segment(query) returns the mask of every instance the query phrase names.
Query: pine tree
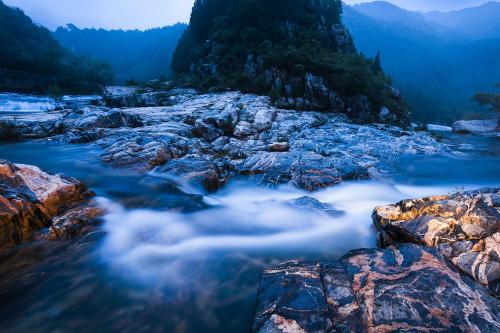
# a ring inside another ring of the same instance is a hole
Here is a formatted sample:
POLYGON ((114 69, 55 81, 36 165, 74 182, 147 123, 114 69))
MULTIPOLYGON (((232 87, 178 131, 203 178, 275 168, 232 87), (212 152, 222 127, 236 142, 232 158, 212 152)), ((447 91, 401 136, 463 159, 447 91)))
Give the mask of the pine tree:
POLYGON ((381 63, 381 58, 380 51, 377 51, 377 53, 374 59, 373 68, 374 73, 378 73, 383 71, 381 63))

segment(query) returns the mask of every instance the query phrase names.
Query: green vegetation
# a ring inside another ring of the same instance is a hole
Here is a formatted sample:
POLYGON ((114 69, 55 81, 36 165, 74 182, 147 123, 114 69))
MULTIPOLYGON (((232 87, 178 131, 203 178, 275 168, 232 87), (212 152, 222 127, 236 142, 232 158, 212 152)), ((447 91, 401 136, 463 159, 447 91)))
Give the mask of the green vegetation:
POLYGON ((496 91, 492 93, 488 93, 482 92, 478 93, 473 96, 473 100, 482 106, 487 106, 491 111, 496 112, 500 112, 500 92, 499 94, 500 87, 500 83, 496 83, 495 86, 496 91))
POLYGON ((111 69, 109 65, 88 56, 77 56, 66 50, 53 38, 49 30, 36 24, 19 9, 8 7, 0 0, 0 68, 22 71, 38 75, 39 80, 43 79, 52 84, 57 84, 61 90, 80 90, 91 89, 94 84, 107 84, 113 80, 111 69))
POLYGON ((166 79, 171 77, 171 66, 172 56, 179 39, 186 28, 186 24, 177 24, 167 27, 151 29, 145 31, 133 30, 80 29, 74 25, 70 24, 65 27, 60 27, 52 34, 64 47, 71 50, 77 54, 87 54, 111 64, 117 83, 122 84, 128 81, 142 82, 162 77, 166 79))
POLYGON ((393 95, 390 80, 384 74, 380 66, 380 56, 378 62, 366 58, 355 51, 352 39, 341 23, 342 3, 338 0, 272 0, 197 0, 193 8, 190 24, 180 41, 174 54, 172 66, 176 72, 186 75, 192 84, 201 89, 232 89, 269 95, 275 97, 284 96, 298 98, 303 97, 306 89, 306 74, 310 73, 323 79, 327 87, 345 98, 352 96, 364 95, 368 97, 373 110, 371 115, 364 115, 367 120, 376 120, 381 107, 386 106, 398 117, 407 115, 407 109, 400 100, 393 95), (279 81, 283 84, 276 84, 276 79, 269 80, 270 71, 279 72, 279 81))

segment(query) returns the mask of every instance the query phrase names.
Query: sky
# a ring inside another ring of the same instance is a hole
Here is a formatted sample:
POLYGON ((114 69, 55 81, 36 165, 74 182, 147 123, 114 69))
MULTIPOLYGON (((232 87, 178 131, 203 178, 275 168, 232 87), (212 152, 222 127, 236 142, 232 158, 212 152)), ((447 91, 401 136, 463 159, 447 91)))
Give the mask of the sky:
MULTIPOLYGON (((191 9, 194 0, 2 0, 8 5, 22 8, 35 22, 52 29, 71 23, 81 28, 92 27, 111 29, 144 29, 169 25, 179 22, 188 22, 191 9)), ((487 2, 487 0, 388 0, 399 6, 410 10, 429 11, 433 10, 448 11, 474 6, 487 2)), ((344 0, 349 4, 369 1, 367 0, 344 0)))

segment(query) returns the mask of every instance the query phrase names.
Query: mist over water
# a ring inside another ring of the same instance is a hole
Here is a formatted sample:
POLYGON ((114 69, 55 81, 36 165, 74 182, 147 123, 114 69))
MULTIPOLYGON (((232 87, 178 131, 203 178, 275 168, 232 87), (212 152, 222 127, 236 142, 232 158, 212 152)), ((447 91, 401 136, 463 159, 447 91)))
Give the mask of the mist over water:
POLYGON ((498 139, 494 138, 451 135, 442 141, 454 148, 455 154, 444 156, 407 155, 387 164, 390 171, 377 180, 349 182, 318 192, 310 193, 286 186, 265 188, 246 178, 233 181, 221 192, 209 195, 177 180, 162 177, 154 172, 142 174, 111 168, 101 163, 99 158, 101 151, 97 146, 36 142, 0 143, 0 156, 16 163, 35 163, 41 168, 54 173, 61 172, 82 180, 92 188, 109 211, 101 226, 91 233, 69 242, 28 243, 11 255, 0 258, 0 297, 9 307, 0 307, 0 322, 3 332, 91 331, 154 332, 250 332, 255 309, 257 284, 263 269, 288 260, 335 260, 352 249, 375 246, 375 231, 372 226, 371 213, 375 206, 394 203, 402 199, 449 193, 459 190, 500 185, 498 139))
MULTIPOLYGON (((236 253, 242 253, 249 256, 261 255, 272 258, 278 258, 285 254, 290 257, 337 257, 352 249, 375 246, 375 233, 372 226, 371 213, 376 206, 395 203, 403 199, 432 195, 438 193, 450 193, 457 190, 457 186, 416 186, 386 183, 379 181, 350 182, 316 193, 309 193, 286 186, 270 189, 249 185, 232 185, 217 195, 203 198, 211 207, 205 210, 188 213, 141 209, 129 210, 117 205, 105 219, 106 236, 99 250, 100 256, 114 268, 118 274, 147 283, 151 281, 155 285, 164 279, 187 283, 178 277, 187 275, 178 264, 178 260, 202 261, 208 258, 219 258, 236 253), (332 208, 326 211, 296 205, 293 200, 306 197, 316 199, 332 208)), ((193 270, 190 264, 186 269, 193 270)))

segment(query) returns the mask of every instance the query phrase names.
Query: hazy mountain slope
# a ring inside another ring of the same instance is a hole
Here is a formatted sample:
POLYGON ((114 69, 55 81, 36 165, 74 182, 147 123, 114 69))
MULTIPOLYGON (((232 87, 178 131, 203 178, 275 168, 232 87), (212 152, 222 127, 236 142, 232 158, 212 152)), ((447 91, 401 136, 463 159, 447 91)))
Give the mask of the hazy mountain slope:
POLYGON ((61 44, 77 53, 89 54, 109 62, 113 68, 118 83, 131 79, 142 81, 157 78, 161 76, 169 77, 171 73, 170 67, 172 56, 178 41, 186 27, 183 23, 172 26, 143 31, 135 30, 130 31, 95 29, 80 29, 72 25, 58 28, 53 34, 61 44))
MULTIPOLYGON (((38 89, 48 88, 48 86, 57 84, 62 88, 70 88, 78 89, 75 85, 80 81, 86 81, 107 84, 111 79, 110 67, 104 63, 88 57, 78 57, 64 49, 52 36, 49 30, 41 26, 34 24, 30 18, 24 14, 23 10, 7 6, 0 0, 0 68, 15 70, 32 73, 32 81, 45 81, 26 83, 20 86, 28 90, 36 85, 38 89)), ((18 89, 19 85, 15 84, 16 78, 3 77, 11 80, 2 82, 2 89, 18 89)))
POLYGON ((422 30, 420 24, 412 25, 410 20, 387 20, 399 9, 387 6, 391 12, 386 15, 380 9, 380 4, 375 4, 378 11, 368 9, 368 5, 350 7, 345 6, 343 19, 352 34, 358 49, 369 56, 374 56, 379 49, 381 51, 383 68, 395 80, 395 86, 401 89, 405 98, 411 105, 415 120, 422 121, 451 122, 465 114, 478 111, 478 107, 469 100, 476 91, 488 89, 496 81, 500 79, 500 40, 469 41, 457 37, 453 32, 443 33, 442 31, 422 30), (377 13, 377 17, 387 17, 382 20, 357 12, 362 7, 364 13, 377 13))
POLYGON ((424 14, 424 16, 428 21, 436 23, 449 28, 453 28, 457 32, 469 37, 477 39, 496 38, 500 38, 500 2, 489 2, 481 6, 443 13, 435 11, 424 14))

